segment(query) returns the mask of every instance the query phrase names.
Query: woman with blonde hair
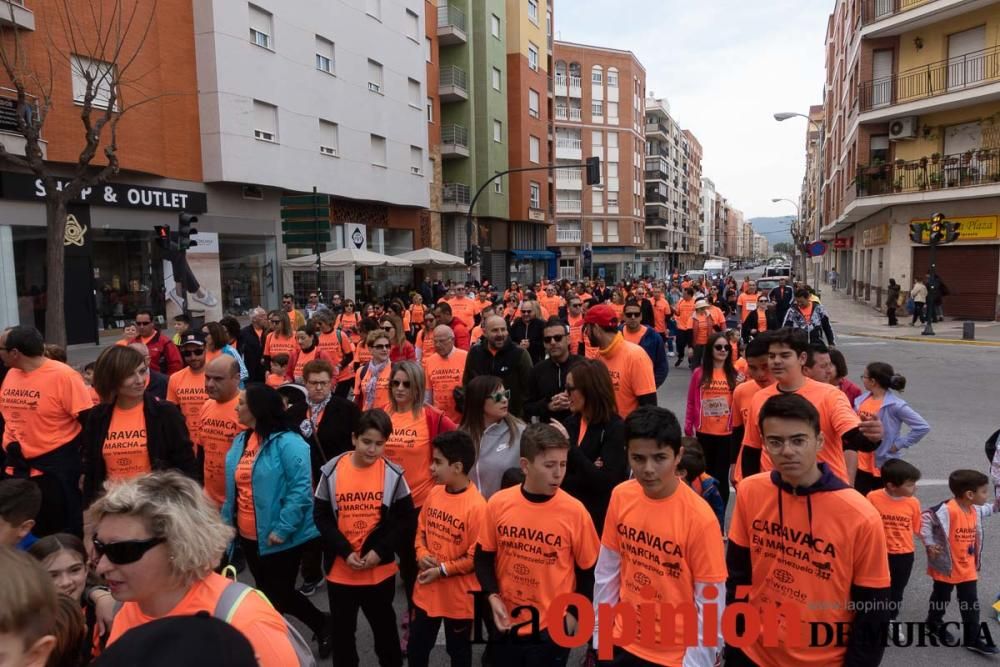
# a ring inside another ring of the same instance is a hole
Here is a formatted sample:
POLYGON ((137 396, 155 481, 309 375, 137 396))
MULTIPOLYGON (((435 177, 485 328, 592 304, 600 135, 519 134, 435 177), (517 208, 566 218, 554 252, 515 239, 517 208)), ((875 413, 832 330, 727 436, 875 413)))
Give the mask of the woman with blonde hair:
POLYGON ((283 310, 273 310, 268 313, 268 318, 270 325, 270 330, 267 334, 263 349, 264 367, 269 367, 270 362, 277 354, 288 354, 290 358, 298 347, 288 314, 283 310))
POLYGON ((382 330, 389 336, 392 345, 389 357, 392 363, 405 360, 416 360, 416 355, 413 345, 406 339, 404 327, 399 316, 393 313, 389 313, 382 315, 379 319, 379 323, 382 330))
MULTIPOLYGON (((113 622, 108 640, 109 646, 130 629, 163 617, 193 615, 202 612, 214 614, 221 598, 230 586, 243 586, 214 572, 234 535, 233 529, 224 523, 217 509, 212 506, 197 483, 175 472, 154 473, 114 485, 88 510, 87 519, 96 558, 96 573, 105 579, 111 593, 122 605, 113 622)), ((230 612, 229 623, 247 637, 253 646, 262 667, 282 667, 299 663, 284 619, 261 595, 251 594, 242 597, 230 612)))

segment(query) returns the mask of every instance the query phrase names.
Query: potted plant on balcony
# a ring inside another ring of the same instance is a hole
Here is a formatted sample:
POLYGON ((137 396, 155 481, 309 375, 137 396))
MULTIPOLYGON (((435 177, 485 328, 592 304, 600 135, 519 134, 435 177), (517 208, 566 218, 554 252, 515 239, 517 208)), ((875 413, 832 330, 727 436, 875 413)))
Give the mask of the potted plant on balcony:
POLYGON ((931 163, 936 165, 939 161, 941 156, 939 152, 933 152, 930 157, 931 163))
POLYGON ((984 161, 988 160, 992 158, 992 151, 988 149, 984 149, 980 148, 977 153, 977 159, 980 161, 984 161))
POLYGON ((903 177, 897 177, 893 183, 893 190, 898 193, 902 191, 903 187, 903 177))
POLYGON ((916 182, 917 188, 921 191, 925 191, 927 187, 927 181, 924 173, 920 172, 917 176, 917 180, 916 182))
POLYGON ((942 176, 940 172, 936 172, 929 175, 929 181, 932 189, 940 189, 942 185, 942 176))
POLYGON ((962 156, 962 164, 968 164, 971 162, 973 155, 973 150, 967 150, 962 156))
POLYGON ((900 169, 904 167, 906 162, 905 160, 901 158, 897 158, 895 161, 895 167, 900 169))
POLYGON ((925 156, 920 158, 919 163, 920 168, 926 168, 926 167, 928 163, 928 158, 925 156))

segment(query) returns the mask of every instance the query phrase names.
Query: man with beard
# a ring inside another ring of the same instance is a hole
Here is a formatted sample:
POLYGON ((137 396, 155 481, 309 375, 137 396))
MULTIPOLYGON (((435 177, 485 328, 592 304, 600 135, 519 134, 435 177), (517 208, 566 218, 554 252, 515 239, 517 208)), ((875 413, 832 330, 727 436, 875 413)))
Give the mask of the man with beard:
POLYGON ((467 357, 462 382, 463 386, 467 386, 470 381, 479 375, 492 375, 502 379, 504 387, 510 391, 509 413, 519 418, 523 418, 523 411, 529 385, 532 363, 528 352, 517 345, 510 339, 506 321, 500 316, 491 316, 486 321, 484 332, 487 343, 473 346, 467 357))
POLYGON ((612 382, 619 415, 625 418, 641 405, 656 405, 657 400, 653 364, 643 348, 627 341, 618 330, 618 318, 610 305, 600 304, 589 309, 584 318, 583 335, 593 347, 598 349, 598 359, 607 366, 612 382))

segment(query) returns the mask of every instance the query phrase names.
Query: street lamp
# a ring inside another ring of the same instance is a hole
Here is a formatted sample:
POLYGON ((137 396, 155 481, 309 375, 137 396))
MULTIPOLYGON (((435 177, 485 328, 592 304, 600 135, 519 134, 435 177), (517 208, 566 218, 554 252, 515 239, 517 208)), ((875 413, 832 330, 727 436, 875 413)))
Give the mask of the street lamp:
MULTIPOLYGON (((773 114, 774 119, 779 122, 798 117, 805 118, 816 131, 818 135, 817 159, 818 163, 814 214, 817 239, 823 226, 822 216, 823 172, 824 150, 824 136, 822 124, 817 122, 808 115, 796 112, 778 112, 773 114)), ((819 283, 819 265, 816 269, 816 282, 819 283)), ((808 279, 805 266, 803 266, 804 275, 808 279)), ((799 215, 801 223, 801 211, 799 215)))

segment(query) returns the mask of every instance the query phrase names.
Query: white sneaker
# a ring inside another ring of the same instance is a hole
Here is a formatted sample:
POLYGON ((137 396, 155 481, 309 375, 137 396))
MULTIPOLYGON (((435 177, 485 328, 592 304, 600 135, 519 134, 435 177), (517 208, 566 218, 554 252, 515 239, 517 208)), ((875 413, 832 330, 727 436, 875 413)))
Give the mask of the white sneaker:
POLYGON ((185 303, 183 298, 177 293, 176 288, 172 288, 166 293, 166 298, 175 303, 179 309, 183 312, 185 309, 185 303))
POLYGON ((218 300, 209 290, 204 290, 204 295, 200 297, 197 293, 190 296, 192 299, 210 308, 214 307, 218 305, 218 300))
POLYGON ((668 351, 668 356, 671 357, 676 357, 676 352, 672 351, 668 351))

